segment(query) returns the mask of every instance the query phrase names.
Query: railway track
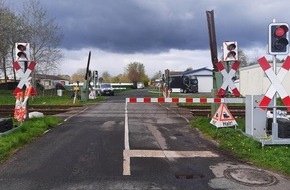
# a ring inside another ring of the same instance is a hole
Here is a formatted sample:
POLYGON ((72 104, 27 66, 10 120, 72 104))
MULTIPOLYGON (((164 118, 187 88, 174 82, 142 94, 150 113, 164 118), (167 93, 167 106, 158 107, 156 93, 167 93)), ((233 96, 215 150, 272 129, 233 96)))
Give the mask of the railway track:
MULTIPOLYGON (((211 115, 211 106, 209 105, 210 106, 205 105, 201 106, 197 105, 199 106, 181 106, 184 108, 188 108, 192 115, 197 116, 205 116, 210 117, 211 115)), ((234 117, 245 117, 245 106, 228 106, 228 108, 231 113, 234 117)), ((285 108, 279 108, 283 111, 287 111, 287 112, 289 116, 290 112, 285 108)))
MULTIPOLYGON (((200 105, 202 106, 196 105, 198 106, 182 106, 183 108, 187 108, 193 116, 202 116, 211 117, 211 106, 209 105, 200 105)), ((245 106, 228 106, 228 108, 231 113, 234 117, 245 117, 245 106)))
MULTIPOLYGON (((69 111, 71 109, 72 109, 77 106, 63 105, 32 105, 28 108, 30 112, 36 111, 44 113, 44 115, 53 115, 69 111)), ((194 106, 180 106, 181 108, 185 108, 194 116, 200 116, 211 117, 211 106, 209 105, 196 105, 194 106)), ((0 117, 8 117, 13 116, 14 112, 14 105, 0 105, 0 117)), ((245 106, 228 106, 228 108, 231 113, 234 117, 245 117, 245 106)), ((133 111, 136 112, 145 113, 144 110, 140 110, 136 111, 137 110, 133 111)), ((177 111, 181 114, 186 112, 189 113, 186 111, 177 111)), ((290 112, 287 113, 290 114, 290 112)))
MULTIPOLYGON (((57 105, 30 105, 29 110, 31 112, 36 111, 44 113, 44 115, 53 115, 69 111, 69 109, 73 109, 74 106, 66 105, 61 105, 63 106, 57 105)), ((211 107, 209 106, 182 106, 182 108, 186 108, 192 115, 197 116, 211 116, 211 107)), ((14 112, 14 105, 0 105, 0 117, 9 117, 13 116, 14 112)), ((230 106, 228 107, 233 116, 245 117, 245 110, 244 106, 230 106)), ((139 112, 143 114, 144 110, 136 110, 133 112, 139 112)), ((182 112, 178 113, 182 114, 183 110, 182 112)))
MULTIPOLYGON (((29 111, 31 112, 36 111, 41 112, 45 115, 53 115, 65 112, 70 110, 72 108, 77 106, 63 105, 30 105, 29 107, 29 111)), ((13 116, 14 112, 14 105, 0 105, 0 117, 9 117, 13 116)))

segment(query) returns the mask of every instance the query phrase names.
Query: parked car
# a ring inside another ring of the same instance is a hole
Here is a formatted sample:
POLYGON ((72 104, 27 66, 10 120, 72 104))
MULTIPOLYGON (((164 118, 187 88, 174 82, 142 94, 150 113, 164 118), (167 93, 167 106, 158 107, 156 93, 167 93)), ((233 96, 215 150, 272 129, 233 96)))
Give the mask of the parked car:
POLYGON ((137 89, 144 89, 144 82, 137 82, 137 89))
POLYGON ((100 91, 98 91, 100 95, 105 95, 114 96, 114 90, 111 84, 107 83, 102 83, 101 85, 100 83, 99 90, 100 91))

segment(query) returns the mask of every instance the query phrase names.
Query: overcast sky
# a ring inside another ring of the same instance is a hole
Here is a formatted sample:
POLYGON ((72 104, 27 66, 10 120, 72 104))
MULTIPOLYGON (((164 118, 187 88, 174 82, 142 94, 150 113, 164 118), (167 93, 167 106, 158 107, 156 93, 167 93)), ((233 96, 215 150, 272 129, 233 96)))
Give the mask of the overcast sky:
MULTIPOLYGON (((42 6, 59 25, 62 29, 64 36, 61 47, 65 56, 61 64, 60 74, 73 74, 79 68, 86 68, 88 52, 92 52, 90 69, 97 70, 101 73, 107 71, 113 76, 123 73, 126 65, 136 61, 144 64, 146 72, 150 77, 161 69, 162 73, 166 69, 181 71, 191 67, 195 69, 203 67, 212 68, 209 45, 209 39, 206 15, 206 11, 214 10, 217 44, 220 58, 222 53, 221 48, 223 41, 238 41, 238 47, 242 49, 251 60, 266 54, 266 48, 268 37, 268 26, 275 18, 277 22, 290 22, 290 0, 284 0, 202 0, 39 0, 42 6)), ((27 0, 3 0, 10 7, 21 6, 27 0)))

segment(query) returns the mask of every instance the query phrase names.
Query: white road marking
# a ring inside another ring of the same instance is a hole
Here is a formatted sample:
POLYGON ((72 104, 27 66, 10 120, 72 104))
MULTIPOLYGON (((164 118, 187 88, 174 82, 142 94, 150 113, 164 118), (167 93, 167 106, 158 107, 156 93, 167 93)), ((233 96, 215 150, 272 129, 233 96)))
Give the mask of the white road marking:
POLYGON ((130 149, 129 142, 129 134, 128 119, 128 114, 127 105, 126 103, 125 110, 125 134, 124 138, 125 144, 125 150, 129 150, 130 149))
POLYGON ((49 132, 51 130, 49 129, 45 131, 44 130, 43 135, 49 132))
POLYGON ((219 157, 219 155, 214 153, 210 151, 179 151, 161 150, 124 150, 124 155, 125 155, 129 157, 142 157, 161 158, 184 158, 203 157, 219 157))
POLYGON ((132 157, 143 158, 147 157, 154 158, 186 158, 205 157, 219 157, 219 155, 214 153, 210 151, 179 151, 161 150, 124 150, 123 153, 123 158, 124 156, 123 163, 123 175, 131 175, 130 162, 130 158, 132 157))
POLYGON ((123 153, 123 175, 131 175, 130 162, 130 158, 128 154, 129 153, 127 152, 131 150, 124 150, 123 153))
POLYGON ((85 108, 79 112, 74 114, 70 116, 65 119, 64 118, 64 122, 77 115, 87 110, 89 108, 87 107, 85 108))

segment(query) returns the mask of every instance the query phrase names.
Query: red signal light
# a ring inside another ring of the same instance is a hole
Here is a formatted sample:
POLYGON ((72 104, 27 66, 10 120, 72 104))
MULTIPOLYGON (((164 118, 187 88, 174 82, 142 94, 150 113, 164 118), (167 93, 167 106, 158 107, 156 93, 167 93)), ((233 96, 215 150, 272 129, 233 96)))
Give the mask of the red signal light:
POLYGON ((288 27, 284 25, 281 26, 277 28, 276 29, 274 33, 276 37, 282 37, 284 35, 286 35, 284 34, 288 31, 288 27))
POLYGON ((288 54, 289 44, 289 37, 288 33, 289 31, 289 27, 287 23, 271 23, 269 26, 269 54, 273 55, 277 55, 282 54, 280 55, 287 54, 288 54))

